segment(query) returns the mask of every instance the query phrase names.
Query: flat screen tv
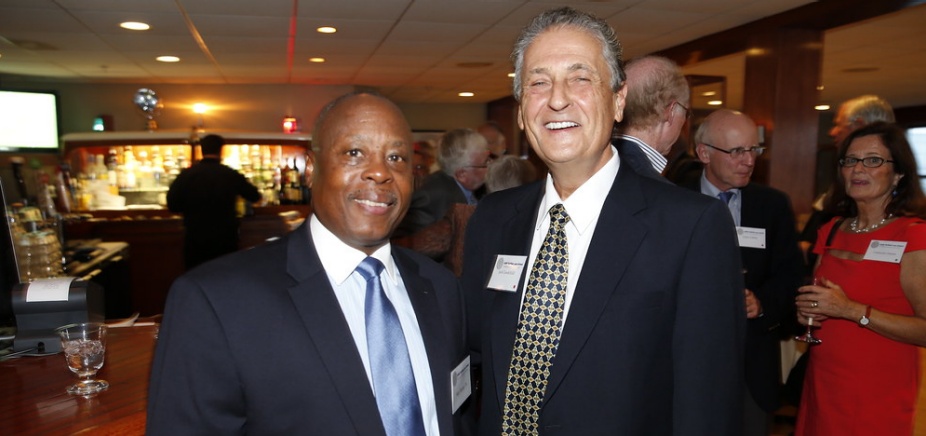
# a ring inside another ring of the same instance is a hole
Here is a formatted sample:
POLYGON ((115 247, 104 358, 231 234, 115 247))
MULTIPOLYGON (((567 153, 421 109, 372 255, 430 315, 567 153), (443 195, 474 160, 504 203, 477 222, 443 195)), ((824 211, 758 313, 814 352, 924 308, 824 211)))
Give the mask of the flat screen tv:
POLYGON ((40 91, 0 90, 0 151, 9 152, 38 152, 42 151, 57 152, 59 145, 59 121, 58 98, 57 94, 53 92, 40 91))

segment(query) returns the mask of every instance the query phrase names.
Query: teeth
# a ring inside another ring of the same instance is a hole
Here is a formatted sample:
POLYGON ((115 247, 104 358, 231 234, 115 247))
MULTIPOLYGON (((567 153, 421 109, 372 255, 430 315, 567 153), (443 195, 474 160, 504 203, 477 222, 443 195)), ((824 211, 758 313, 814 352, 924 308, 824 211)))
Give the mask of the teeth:
POLYGON ((573 122, 552 122, 546 124, 545 127, 549 129, 554 130, 563 129, 571 127, 578 127, 578 124, 573 122))
POLYGON ((361 199, 356 200, 356 201, 362 204, 373 207, 386 207, 389 205, 385 203, 376 202, 369 200, 361 199))

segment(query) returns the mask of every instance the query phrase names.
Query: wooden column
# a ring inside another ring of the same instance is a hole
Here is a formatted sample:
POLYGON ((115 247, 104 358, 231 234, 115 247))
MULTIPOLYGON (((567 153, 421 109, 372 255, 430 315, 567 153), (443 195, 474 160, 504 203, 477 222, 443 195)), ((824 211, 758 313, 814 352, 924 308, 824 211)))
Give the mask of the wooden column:
POLYGON ((769 148, 757 165, 753 180, 770 185, 787 193, 791 199, 796 214, 809 213, 814 196, 815 170, 819 116, 814 107, 818 103, 819 93, 817 88, 821 80, 823 37, 821 31, 813 30, 780 28, 752 34, 749 47, 746 52, 743 112, 752 117, 764 130, 764 145, 769 148))

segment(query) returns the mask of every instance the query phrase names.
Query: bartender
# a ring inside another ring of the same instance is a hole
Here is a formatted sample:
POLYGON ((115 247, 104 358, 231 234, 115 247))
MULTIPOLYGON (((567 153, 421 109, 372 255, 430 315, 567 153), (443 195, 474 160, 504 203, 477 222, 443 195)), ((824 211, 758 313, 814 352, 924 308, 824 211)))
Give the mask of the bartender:
POLYGON ((184 262, 187 270, 207 261, 238 250, 238 222, 236 212, 236 203, 238 195, 250 202, 256 202, 262 200, 259 191, 240 173, 221 163, 221 150, 225 141, 220 135, 211 135, 204 136, 200 141, 203 158, 200 162, 181 172, 171 185, 167 197, 168 208, 172 211, 183 214, 184 232, 184 262))

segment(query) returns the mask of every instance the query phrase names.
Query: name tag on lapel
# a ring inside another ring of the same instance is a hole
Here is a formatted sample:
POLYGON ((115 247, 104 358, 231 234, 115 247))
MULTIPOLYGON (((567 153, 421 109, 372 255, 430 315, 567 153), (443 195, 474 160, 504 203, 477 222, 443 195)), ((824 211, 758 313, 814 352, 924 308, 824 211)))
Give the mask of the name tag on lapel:
POLYGON ((872 240, 863 258, 863 259, 894 263, 900 263, 907 242, 901 241, 872 240))
POLYGON ((742 227, 736 227, 736 230, 738 238, 738 243, 740 247, 764 249, 766 248, 766 230, 762 228, 742 227))
POLYGON ((460 364, 452 371, 451 375, 452 413, 455 413, 459 408, 471 394, 472 390, 471 382, 470 361, 470 356, 466 356, 460 364))
POLYGON ((516 292, 527 260, 527 256, 519 255, 497 255, 493 270, 486 288, 508 292, 516 292))

